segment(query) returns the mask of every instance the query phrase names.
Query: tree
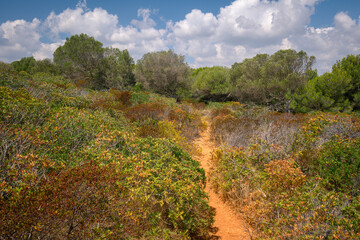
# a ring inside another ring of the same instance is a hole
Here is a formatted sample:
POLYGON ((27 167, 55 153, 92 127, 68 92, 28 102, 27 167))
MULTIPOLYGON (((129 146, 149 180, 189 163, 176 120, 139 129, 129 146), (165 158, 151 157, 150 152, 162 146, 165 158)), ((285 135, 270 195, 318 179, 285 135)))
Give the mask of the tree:
POLYGON ((316 60, 314 56, 309 57, 306 52, 302 51, 298 52, 294 50, 280 50, 272 55, 260 54, 251 59, 246 59, 241 63, 235 63, 232 67, 230 81, 234 87, 232 89, 232 94, 241 101, 269 106, 276 110, 289 112, 291 103, 295 93, 303 88, 311 76, 312 66, 316 60))
POLYGON ((128 86, 135 86, 135 76, 133 72, 133 69, 135 65, 133 59, 127 50, 120 51, 119 49, 115 48, 106 48, 105 51, 104 65, 105 83, 107 87, 112 88, 124 89, 128 86))
POLYGON ((136 81, 143 85, 147 90, 151 90, 157 93, 162 94, 169 97, 173 97, 179 100, 181 98, 190 90, 190 83, 189 79, 190 71, 190 67, 184 62, 185 56, 175 54, 172 50, 167 51, 154 52, 145 54, 142 58, 138 60, 135 70, 136 81))
POLYGON ((44 60, 40 60, 36 61, 35 65, 32 69, 31 73, 35 73, 39 72, 48 73, 52 75, 57 75, 60 73, 59 70, 55 64, 49 59, 42 59, 44 60))
POLYGON ((309 57, 305 51, 301 51, 297 52, 294 50, 288 49, 290 50, 281 50, 272 55, 267 62, 264 67, 265 75, 269 82, 268 89, 269 90, 268 94, 273 102, 273 104, 279 105, 278 109, 283 110, 290 111, 290 105, 296 92, 304 88, 309 79, 309 75, 308 72, 311 71, 312 67, 315 62, 315 57, 311 56, 309 57))
POLYGON ((92 87, 99 88, 104 88, 104 79, 102 78, 101 65, 104 51, 102 47, 104 45, 100 42, 91 37, 85 34, 71 36, 70 38, 66 38, 66 41, 64 45, 57 48, 53 55, 55 64, 58 65, 62 73, 67 77, 75 81, 80 80, 85 80, 89 82, 92 87))
POLYGON ((269 55, 265 54, 258 54, 253 58, 249 59, 245 59, 242 63, 233 63, 230 74, 231 90, 231 94, 239 100, 239 101, 244 102, 259 104, 263 104, 267 102, 265 93, 266 91, 266 87, 264 83, 263 69, 264 65, 269 59, 269 55))
POLYGON ((195 95, 199 96, 203 99, 216 100, 227 100, 229 93, 229 69, 225 67, 215 66, 210 68, 208 67, 202 68, 194 72, 192 76, 193 82, 192 90, 195 95))
POLYGON ((345 94, 346 96, 353 105, 354 108, 359 110, 360 108, 360 55, 348 55, 348 56, 344 58, 340 61, 340 60, 332 67, 333 71, 339 70, 342 71, 349 77, 351 86, 345 94))
POLYGON ((120 51, 118 48, 104 48, 102 43, 85 34, 78 35, 75 35, 70 38, 67 38, 65 44, 54 51, 54 62, 65 76, 75 81, 84 80, 88 82, 89 86, 96 89, 110 88, 112 87, 123 88, 129 85, 134 85, 134 75, 132 71, 134 63, 132 58, 127 50, 120 51))
POLYGON ((296 111, 303 112, 307 112, 313 110, 343 111, 347 112, 352 111, 353 107, 346 95, 352 88, 351 82, 351 78, 343 71, 335 68, 331 73, 326 73, 320 76, 314 78, 309 81, 306 86, 304 93, 295 95, 295 102, 294 107, 296 111))
POLYGON ((0 71, 12 71, 13 69, 13 67, 8 63, 6 63, 2 61, 0 61, 0 71))
POLYGON ((15 71, 20 72, 20 71, 24 71, 28 73, 31 73, 34 66, 35 66, 36 62, 35 58, 33 57, 23 57, 25 58, 21 58, 21 60, 12 62, 11 65, 15 71))
POLYGON ((296 100, 294 104, 295 111, 305 112, 313 110, 319 110, 336 111, 349 112, 355 109, 360 109, 360 55, 355 56, 353 55, 349 55, 333 65, 331 73, 325 73, 321 76, 317 76, 309 81, 306 86, 304 92, 295 96, 296 100))

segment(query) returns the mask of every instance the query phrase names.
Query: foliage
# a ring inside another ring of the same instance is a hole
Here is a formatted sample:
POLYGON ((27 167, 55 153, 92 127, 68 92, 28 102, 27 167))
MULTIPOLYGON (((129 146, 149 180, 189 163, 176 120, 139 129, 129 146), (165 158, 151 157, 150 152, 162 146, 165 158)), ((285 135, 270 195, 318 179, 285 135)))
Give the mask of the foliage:
POLYGON ((102 43, 89 36, 85 34, 81 34, 79 35, 75 35, 70 38, 67 38, 65 44, 57 48, 53 55, 55 64, 60 67, 61 72, 67 77, 76 80, 86 80, 92 83, 97 87, 103 87, 103 83, 101 77, 101 60, 103 56, 103 52, 102 43))
POLYGON ((222 147, 217 149, 213 152, 212 167, 210 178, 216 191, 228 202, 251 224, 260 239, 360 239, 360 217, 359 178, 360 120, 358 116, 345 114, 318 113, 305 116, 301 115, 293 116, 283 113, 261 112, 250 109, 225 107, 212 109, 211 122, 212 135, 216 139, 221 139, 222 147), (233 132, 242 133, 240 139, 246 138, 248 142, 232 141, 234 138, 225 138, 233 132), (253 121, 256 126, 253 131, 249 122, 253 121), (285 133, 290 135, 286 138, 282 138, 285 133), (246 116, 246 121, 240 121, 246 116))
POLYGON ((48 109, 46 105, 42 101, 35 98, 31 96, 28 92, 23 89, 17 90, 12 90, 6 87, 0 87, 0 119, 2 123, 7 124, 19 125, 18 124, 38 125, 42 124, 45 120, 47 115, 48 109))
POLYGON ((119 49, 115 48, 106 48, 105 51, 104 65, 105 85, 109 88, 113 88, 124 89, 129 86, 135 86, 135 76, 133 72, 134 65, 134 61, 127 50, 120 51, 119 49))
POLYGON ((32 73, 32 69, 35 67, 36 63, 36 61, 34 57, 25 57, 21 59, 22 60, 12 62, 11 65, 14 70, 18 72, 24 71, 28 73, 32 73))
POLYGON ((293 107, 296 111, 303 112, 314 110, 350 112, 354 109, 359 109, 359 102, 360 96, 359 92, 360 80, 359 74, 360 56, 349 55, 338 62, 333 67, 331 73, 326 73, 310 80, 306 85, 304 93, 300 93, 295 96, 295 102, 293 107))
POLYGON ((233 87, 231 92, 239 101, 269 106, 276 110, 285 111, 290 112, 290 105, 296 92, 301 90, 309 79, 309 74, 316 58, 312 56, 310 58, 305 51, 296 52, 295 50, 280 50, 269 57, 267 54, 257 54, 254 58, 245 60, 241 63, 236 63, 232 66, 231 75, 231 82, 233 87))
POLYGON ((166 96, 179 99, 186 96, 186 92, 190 90, 190 81, 189 83, 190 68, 184 61, 184 56, 178 55, 171 50, 167 51, 154 52, 145 54, 142 58, 138 60, 135 69, 136 81, 141 84, 147 89, 166 96))
POLYGON ((264 64, 268 61, 269 57, 267 54, 257 54, 254 58, 250 59, 246 59, 241 63, 233 63, 230 74, 231 88, 231 94, 235 96, 239 101, 246 102, 251 102, 257 104, 263 104, 266 100, 265 90, 265 86, 262 82, 263 80, 262 69, 264 68, 264 64))
POLYGON ((35 66, 33 67, 31 72, 33 73, 37 73, 41 72, 43 73, 47 73, 51 75, 59 75, 60 73, 60 72, 57 66, 49 59, 42 59, 44 60, 40 60, 36 61, 35 66))
POLYGON ((305 88, 305 93, 297 97, 297 110, 304 112, 311 110, 321 110, 340 111, 351 112, 353 108, 351 102, 345 96, 351 87, 350 84, 350 79, 344 72, 338 71, 334 71, 331 73, 326 73, 309 81, 305 88))
POLYGON ((242 147, 246 147, 255 142, 259 142, 263 147, 268 148, 275 146, 279 147, 279 154, 290 151, 294 135, 298 130, 304 120, 304 116, 300 114, 295 115, 289 114, 281 114, 270 110, 266 108, 255 107, 251 107, 237 103, 232 103, 232 106, 225 106, 213 109, 210 113, 211 120, 212 118, 211 130, 215 141, 220 144, 224 143, 229 146, 242 147))
POLYGON ((9 64, 2 61, 0 61, 0 71, 9 71, 13 70, 13 67, 9 64))
POLYGON ((91 88, 98 89, 116 87, 121 89, 127 86, 134 84, 134 76, 132 72, 133 64, 133 60, 127 50, 121 51, 115 48, 104 48, 102 43, 85 34, 81 34, 67 38, 65 44, 62 46, 58 47, 54 53, 54 61, 64 75, 76 82, 85 81, 91 88))
POLYGON ((343 60, 338 60, 336 64, 333 67, 333 72, 341 71, 345 73, 350 79, 350 89, 345 93, 345 97, 352 103, 355 109, 360 109, 360 91, 359 93, 360 87, 360 55, 348 55, 348 56, 342 59, 343 60))
POLYGON ((214 210, 210 208, 204 188, 205 184, 205 175, 198 162, 194 160, 181 147, 191 152, 193 147, 185 136, 194 129, 200 129, 202 122, 200 117, 190 105, 178 105, 173 101, 151 93, 123 91, 116 89, 100 92, 80 89, 64 78, 42 73, 33 75, 5 72, 1 74, 0 101, 0 238, 9 239, 67 238, 106 239, 208 239, 213 221, 214 210), (152 117, 156 123, 156 131, 160 134, 156 139, 148 136, 140 137, 139 126, 146 123, 152 117), (150 118, 144 118, 136 112, 131 113, 125 109, 130 109, 147 114, 150 118), (155 113, 150 112, 153 104, 155 113), (132 123, 124 115, 129 115, 132 123))
POLYGON ((315 163, 317 172, 321 178, 322 178, 327 182, 326 186, 330 189, 337 191, 342 191, 349 192, 354 196, 360 195, 360 138, 352 139, 343 139, 340 137, 334 137, 334 139, 326 143, 321 147, 319 155, 318 162, 315 163))
POLYGON ((229 91, 229 69, 224 67, 218 67, 204 68, 192 74, 193 82, 192 91, 195 96, 199 96, 203 99, 214 100, 222 99, 226 99, 229 91))

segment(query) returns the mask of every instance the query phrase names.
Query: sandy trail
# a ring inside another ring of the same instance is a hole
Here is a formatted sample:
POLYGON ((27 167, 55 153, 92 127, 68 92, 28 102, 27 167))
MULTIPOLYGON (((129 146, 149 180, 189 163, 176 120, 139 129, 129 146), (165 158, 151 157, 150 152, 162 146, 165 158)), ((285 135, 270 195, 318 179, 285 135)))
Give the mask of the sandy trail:
MULTIPOLYGON (((237 216, 227 204, 225 204, 213 190, 210 184, 207 180, 206 192, 208 193, 210 206, 214 207, 216 211, 214 227, 218 227, 218 231, 215 236, 219 236, 223 240, 251 240, 247 226, 244 220, 237 216)), ((209 174, 210 166, 211 153, 214 148, 213 142, 211 140, 210 135, 209 128, 200 134, 200 138, 195 142, 202 148, 202 153, 199 157, 195 158, 200 162, 201 166, 205 170, 207 179, 209 174)))

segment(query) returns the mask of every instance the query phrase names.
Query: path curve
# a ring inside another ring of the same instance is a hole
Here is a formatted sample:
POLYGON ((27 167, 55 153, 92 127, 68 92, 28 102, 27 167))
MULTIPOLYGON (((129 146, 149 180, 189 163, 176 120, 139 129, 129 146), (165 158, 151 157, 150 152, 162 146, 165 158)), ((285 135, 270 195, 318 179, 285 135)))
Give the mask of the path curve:
MULTIPOLYGON (((207 183, 205 190, 209 196, 209 202, 210 206, 215 208, 216 211, 214 227, 218 228, 218 232, 215 234, 223 240, 251 240, 250 234, 251 230, 247 226, 246 222, 235 214, 232 210, 230 206, 223 202, 220 198, 214 191, 211 187, 209 180, 207 183)), ((199 138, 195 141, 202 150, 202 154, 196 158, 200 163, 201 167, 205 170, 206 174, 206 178, 209 179, 211 153, 214 148, 214 144, 211 140, 210 134, 209 127, 201 133, 199 138)))

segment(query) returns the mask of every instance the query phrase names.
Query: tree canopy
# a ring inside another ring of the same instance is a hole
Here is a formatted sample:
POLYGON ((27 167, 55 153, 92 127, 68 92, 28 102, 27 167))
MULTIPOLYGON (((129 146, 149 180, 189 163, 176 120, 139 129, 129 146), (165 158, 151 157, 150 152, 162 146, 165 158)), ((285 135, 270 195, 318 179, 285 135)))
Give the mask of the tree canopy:
POLYGON ((10 64, 0 62, 0 69, 7 71, 24 71, 30 74, 44 72, 53 75, 61 74, 75 83, 95 89, 103 89, 116 88, 122 90, 130 90, 133 86, 174 98, 178 100, 189 97, 197 98, 201 101, 224 101, 235 100, 247 104, 266 106, 274 110, 284 112, 304 112, 316 110, 337 111, 345 111, 360 110, 360 55, 349 55, 338 61, 332 66, 332 71, 318 76, 317 70, 313 68, 315 57, 309 55, 304 51, 296 51, 292 49, 280 50, 271 55, 267 54, 258 54, 241 62, 236 62, 229 68, 220 66, 206 67, 191 69, 185 61, 185 56, 176 54, 173 50, 146 53, 136 64, 128 51, 110 47, 104 47, 102 43, 85 34, 79 34, 66 39, 65 44, 57 48, 53 55, 53 61, 49 59, 37 60, 33 57, 25 57, 10 64))
POLYGON ((199 71, 195 71, 192 75, 193 84, 192 89, 194 95, 203 99, 210 100, 226 100, 228 96, 229 88, 229 69, 225 67, 217 66, 212 67, 207 67, 199 69, 199 71))
POLYGON ((236 63, 232 66, 231 77, 231 81, 234 86, 232 89, 232 94, 241 101, 246 102, 263 105, 270 106, 276 110, 285 111, 290 111, 290 105, 293 99, 295 92, 298 91, 304 87, 309 79, 309 74, 315 61, 315 57, 309 57, 306 52, 302 51, 297 52, 294 50, 288 49, 290 50, 280 50, 270 56, 266 54, 259 54, 251 59, 246 59, 241 63, 236 63))
POLYGON ((163 95, 179 99, 187 94, 190 89, 190 82, 189 78, 191 70, 187 63, 184 62, 185 58, 184 56, 176 54, 171 50, 167 51, 162 51, 149 53, 145 54, 142 58, 137 61, 135 72, 136 80, 146 88, 144 89, 150 90, 163 95))
POLYGON ((35 67, 36 63, 36 62, 35 58, 31 56, 32 57, 24 57, 20 59, 22 60, 12 62, 11 65, 14 70, 18 72, 23 71, 30 73, 31 73, 33 68, 35 67))
POLYGON ((85 34, 81 34, 67 38, 65 44, 56 49, 54 53, 54 61, 64 75, 69 78, 76 81, 87 81, 92 88, 100 89, 114 87, 124 88, 125 86, 134 84, 134 77, 132 70, 134 62, 127 50, 121 51, 115 48, 104 48, 102 43, 85 34))
POLYGON ((355 55, 350 55, 333 65, 332 72, 325 73, 310 80, 305 87, 305 92, 295 96, 296 100, 295 107, 296 111, 305 112, 315 110, 337 111, 348 112, 352 111, 354 109, 360 109, 360 55, 354 56, 355 55))

